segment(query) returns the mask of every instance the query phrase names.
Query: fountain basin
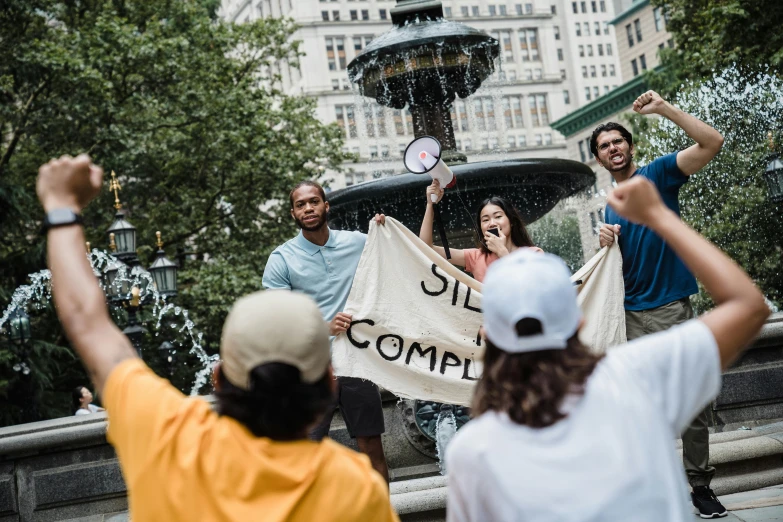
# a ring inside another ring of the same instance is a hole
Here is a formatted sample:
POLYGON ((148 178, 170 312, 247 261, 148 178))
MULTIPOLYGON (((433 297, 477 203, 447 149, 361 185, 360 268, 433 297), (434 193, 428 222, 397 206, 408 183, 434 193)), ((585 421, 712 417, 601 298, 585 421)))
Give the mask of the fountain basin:
MULTIPOLYGON (((562 199, 573 195, 595 184, 595 175, 591 169, 580 162, 558 159, 511 159, 455 165, 451 167, 457 179, 457 187, 448 190, 440 204, 442 217, 450 239, 455 239, 454 248, 470 247, 477 205, 485 198, 496 195, 509 199, 517 207, 526 223, 530 224, 546 214, 562 199)), ((405 174, 371 181, 331 192, 328 198, 330 205, 329 224, 334 229, 367 231, 369 222, 377 212, 394 217, 414 232, 418 231, 426 208, 425 189, 432 181, 428 175, 405 174)))

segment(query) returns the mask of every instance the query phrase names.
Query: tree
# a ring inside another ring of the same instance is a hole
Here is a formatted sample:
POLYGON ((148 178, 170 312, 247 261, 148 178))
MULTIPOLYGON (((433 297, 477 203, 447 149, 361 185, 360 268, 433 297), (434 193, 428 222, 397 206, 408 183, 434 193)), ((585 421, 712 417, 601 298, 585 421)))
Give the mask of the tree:
MULTIPOLYGON (((291 36, 295 28, 289 20, 264 19, 238 26, 215 19, 216 1, 120 0, 8 0, 0 12, 0 125, 4 137, 0 141, 0 305, 9 303, 13 289, 26 282, 27 274, 44 268, 45 243, 38 233, 42 217, 34 189, 36 168, 52 157, 86 151, 108 171, 116 171, 122 185, 121 198, 139 234, 139 255, 146 264, 153 257, 155 230, 162 230, 167 251, 181 266, 179 304, 191 310, 190 315, 204 335, 203 344, 214 351, 218 346, 222 321, 231 302, 241 294, 260 288, 259 278, 270 250, 295 232, 287 212, 288 189, 299 180, 318 177, 324 168, 338 169, 343 158, 341 133, 336 126, 324 126, 315 117, 312 99, 284 95, 280 86, 281 74, 296 70, 299 51, 291 36)), ((67 383, 53 384, 49 368, 35 368, 33 378, 43 417, 64 413, 66 401, 48 402, 46 390, 68 395, 68 386, 87 381, 66 345, 50 309, 34 321, 43 356, 62 365, 56 372, 74 377, 67 383)), ((85 229, 92 246, 106 246, 105 232, 112 220, 111 196, 107 193, 85 210, 85 229)), ((13 395, 20 377, 8 365, 16 356, 4 336, 0 341, 0 392, 19 404, 27 399, 13 395)), ((152 335, 144 343, 148 352, 163 340, 152 335)), ((3 423, 14 419, 12 408, 0 413, 3 423)), ((148 328, 158 320, 147 314, 148 328)))
POLYGON ((683 82, 710 77, 713 72, 734 65, 756 72, 763 69, 779 75, 783 72, 783 34, 780 30, 780 25, 783 20, 783 3, 778 0, 653 0, 653 5, 664 9, 667 15, 666 29, 673 34, 676 47, 662 51, 663 71, 651 74, 650 80, 652 88, 669 96, 675 94, 683 82))
POLYGON ((528 227, 534 244, 547 252, 560 256, 574 273, 583 265, 583 254, 578 219, 572 215, 565 215, 560 218, 547 215, 528 227))

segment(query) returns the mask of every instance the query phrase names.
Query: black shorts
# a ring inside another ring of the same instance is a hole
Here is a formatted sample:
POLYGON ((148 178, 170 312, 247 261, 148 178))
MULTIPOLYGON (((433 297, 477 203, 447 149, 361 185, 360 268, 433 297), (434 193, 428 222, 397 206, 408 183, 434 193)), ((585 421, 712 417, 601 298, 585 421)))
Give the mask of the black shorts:
POLYGON ((319 440, 328 435, 333 415, 338 405, 345 421, 349 435, 353 438, 375 436, 380 435, 385 432, 385 427, 380 392, 377 386, 370 381, 351 377, 338 377, 337 382, 336 400, 325 413, 324 418, 311 432, 311 439, 319 440))

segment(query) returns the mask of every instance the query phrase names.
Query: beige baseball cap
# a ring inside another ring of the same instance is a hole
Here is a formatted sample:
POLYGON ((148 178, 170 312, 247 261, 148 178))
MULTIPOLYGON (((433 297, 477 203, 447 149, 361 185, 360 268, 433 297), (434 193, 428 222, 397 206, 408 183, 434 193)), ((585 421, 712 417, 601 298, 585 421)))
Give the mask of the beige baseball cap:
POLYGON ((244 390, 250 389, 250 373, 255 367, 265 363, 276 362, 288 364, 300 370, 302 382, 314 383, 323 377, 330 363, 329 330, 316 303, 309 297, 303 294, 286 290, 266 290, 253 293, 243 297, 234 304, 223 326, 220 350, 223 374, 230 383, 244 390))

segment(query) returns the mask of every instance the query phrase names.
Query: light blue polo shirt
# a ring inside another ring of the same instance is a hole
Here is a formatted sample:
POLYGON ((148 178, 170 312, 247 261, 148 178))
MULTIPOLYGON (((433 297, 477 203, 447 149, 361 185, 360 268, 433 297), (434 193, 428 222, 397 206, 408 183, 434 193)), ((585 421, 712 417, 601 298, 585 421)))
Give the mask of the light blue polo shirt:
POLYGON ((329 239, 323 247, 306 240, 301 231, 297 236, 275 249, 270 256, 265 267, 262 282, 264 289, 288 289, 304 293, 312 297, 318 305, 326 321, 330 321, 336 314, 344 309, 366 240, 366 235, 360 232, 335 230, 329 229, 329 239))

